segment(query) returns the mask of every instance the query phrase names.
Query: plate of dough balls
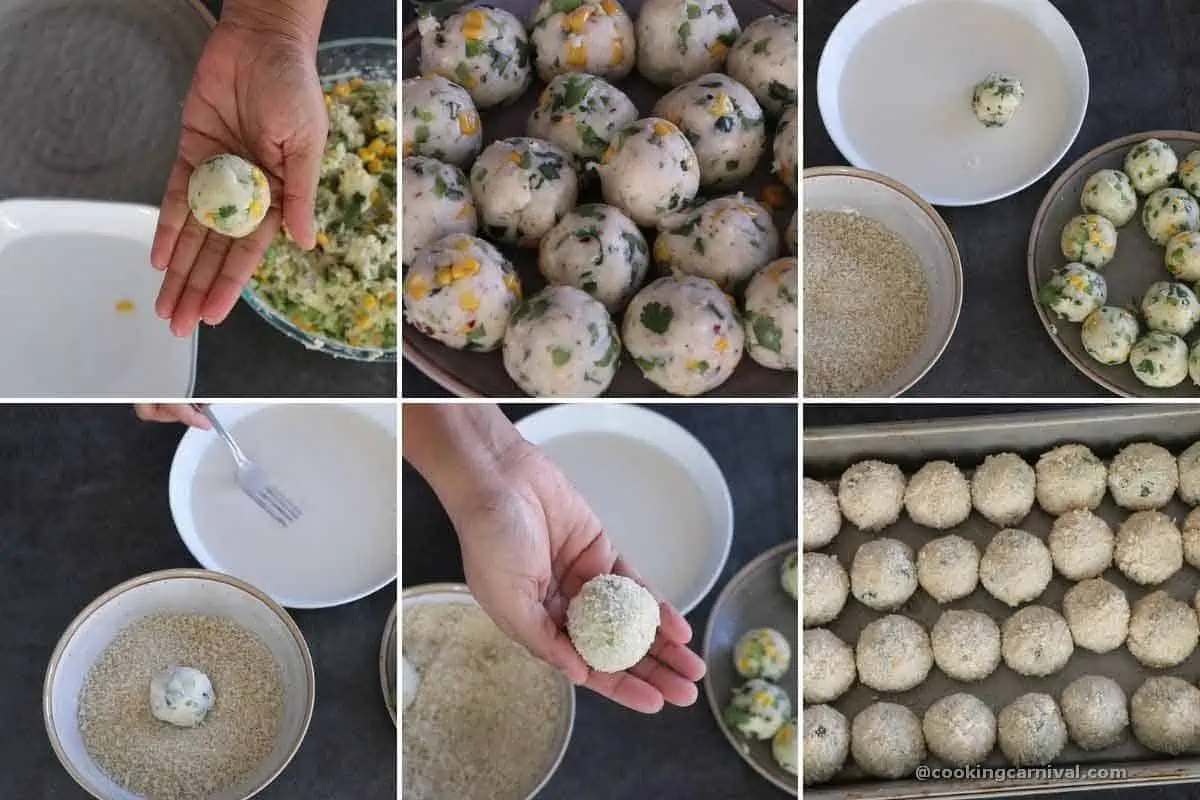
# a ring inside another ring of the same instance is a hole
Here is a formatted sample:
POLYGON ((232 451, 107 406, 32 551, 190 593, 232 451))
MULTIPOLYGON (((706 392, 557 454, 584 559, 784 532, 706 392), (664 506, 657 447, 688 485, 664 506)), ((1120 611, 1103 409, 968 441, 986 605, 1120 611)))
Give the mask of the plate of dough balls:
POLYGON ((714 603, 705 632, 703 650, 707 668, 703 686, 712 711, 732 747, 760 774, 782 790, 797 796, 799 745, 796 726, 799 703, 799 655, 795 648, 795 634, 798 628, 798 551, 794 541, 771 548, 751 561, 730 580, 714 603))
POLYGON ((446 17, 424 16, 404 33, 401 123, 403 144, 403 355, 439 385, 460 396, 511 397, 796 396, 798 324, 797 229, 798 124, 798 22, 794 8, 767 0, 523 0, 498 7, 465 7, 446 17))
POLYGON ((1115 765, 1179 755, 1193 747, 1200 694, 1189 671, 1200 637, 1200 510, 1200 443, 1172 451, 1154 442, 1137 441, 1102 452, 1076 442, 1026 454, 995 451, 960 464, 938 459, 901 466, 872 458, 852 464, 839 475, 805 479, 803 493, 803 745, 805 785, 840 785, 913 778, 920 767, 1115 765))
POLYGON ((1041 318, 1056 345, 1079 370, 1115 394, 1134 397, 1200 397, 1200 301, 1197 297, 1200 265, 1200 134, 1180 131, 1154 131, 1121 138, 1093 150, 1067 169, 1050 189, 1035 220, 1028 253, 1029 283, 1041 318))

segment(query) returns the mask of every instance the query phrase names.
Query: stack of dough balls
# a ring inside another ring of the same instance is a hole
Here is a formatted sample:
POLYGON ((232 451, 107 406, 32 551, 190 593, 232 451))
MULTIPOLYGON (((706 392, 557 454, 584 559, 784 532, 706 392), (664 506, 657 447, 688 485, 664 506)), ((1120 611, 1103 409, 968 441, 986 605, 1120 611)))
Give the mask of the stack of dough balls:
POLYGON ((1176 455, 1159 444, 1140 440, 1121 447, 1106 461, 1084 444, 1067 442, 1044 451, 1033 462, 1011 451, 985 455, 968 474, 950 460, 932 460, 906 470, 881 458, 852 463, 835 481, 803 480, 803 751, 806 786, 833 781, 851 762, 870 779, 909 778, 928 757, 958 768, 995 763, 997 751, 1010 766, 1033 767, 1056 763, 1069 745, 1096 754, 1123 744, 1131 734, 1145 749, 1172 756, 1200 748, 1200 691, 1190 674, 1175 676, 1200 645, 1200 592, 1180 596, 1175 577, 1187 568, 1200 569, 1200 507, 1178 520, 1177 503, 1200 506, 1200 441, 1176 455), (1132 684, 1120 678, 1122 667, 1100 659, 1132 656, 1145 673, 1132 684), (1091 675, 1072 668, 1069 683, 1060 679, 1075 658, 1087 658, 1091 675), (997 697, 1016 675, 1023 689, 997 697), (991 684, 1002 664, 1007 684, 991 684), (838 708, 844 701, 858 712, 849 716, 838 708), (1066 591, 1048 591, 1056 580, 1066 591))

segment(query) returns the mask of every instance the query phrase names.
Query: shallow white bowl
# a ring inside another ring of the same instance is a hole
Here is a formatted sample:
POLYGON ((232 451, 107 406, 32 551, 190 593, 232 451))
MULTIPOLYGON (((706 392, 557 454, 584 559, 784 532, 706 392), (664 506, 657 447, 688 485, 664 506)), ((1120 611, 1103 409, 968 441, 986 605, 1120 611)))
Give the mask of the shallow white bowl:
POLYGON ((961 260, 951 232, 937 212, 907 187, 885 176, 858 169, 838 167, 820 167, 805 170, 803 176, 804 211, 837 211, 857 213, 883 224, 905 240, 913 249, 924 269, 929 291, 929 316, 925 336, 909 362, 891 378, 861 393, 862 397, 892 397, 902 394, 924 376, 939 359, 952 338, 960 314, 963 294, 963 274, 961 260))
POLYGON ((44 720, 51 744, 62 764, 79 785, 99 800, 140 800, 108 778, 89 756, 78 726, 79 699, 89 671, 120 631, 141 618, 162 613, 203 614, 227 618, 258 637, 270 650, 281 671, 284 690, 284 716, 273 752, 243 782, 209 800, 245 800, 255 795, 275 779, 295 756, 307 732, 315 700, 314 666, 302 633, 286 612, 256 588, 232 577, 197 569, 176 569, 144 574, 107 591, 84 609, 66 629, 51 657, 45 679, 43 703, 44 720))

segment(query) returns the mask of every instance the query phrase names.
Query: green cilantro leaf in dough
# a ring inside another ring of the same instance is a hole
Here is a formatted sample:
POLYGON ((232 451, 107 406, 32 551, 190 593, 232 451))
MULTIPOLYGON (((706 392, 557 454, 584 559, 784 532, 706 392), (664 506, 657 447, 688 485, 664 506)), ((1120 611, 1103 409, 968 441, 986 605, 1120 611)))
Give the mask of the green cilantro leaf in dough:
POLYGON ((236 206, 232 205, 225 205, 217 209, 215 216, 222 220, 226 220, 236 214, 236 206))
POLYGON ((661 335, 665 334, 669 328, 674 316, 673 310, 670 306, 656 302, 650 302, 643 309, 640 316, 640 321, 644 327, 654 333, 661 335))
POLYGON ((765 349, 778 354, 782 351, 782 331, 772 318, 766 315, 758 314, 753 317, 752 328, 756 341, 765 349))
POLYGON ((610 321, 609 326, 610 343, 603 357, 595 362, 595 366, 603 368, 611 365, 615 362, 619 355, 621 350, 621 344, 614 325, 610 321))
POLYGON ((634 360, 637 365, 643 373, 651 371, 658 367, 658 363, 654 360, 641 357, 635 357, 634 360))
POLYGON ((567 364, 571 360, 572 351, 568 348, 559 346, 551 347, 551 359, 554 366, 561 367, 567 364))
POLYGON ((688 51, 688 43, 691 32, 691 25, 689 21, 685 21, 678 26, 677 33, 677 45, 680 53, 686 54, 688 51))

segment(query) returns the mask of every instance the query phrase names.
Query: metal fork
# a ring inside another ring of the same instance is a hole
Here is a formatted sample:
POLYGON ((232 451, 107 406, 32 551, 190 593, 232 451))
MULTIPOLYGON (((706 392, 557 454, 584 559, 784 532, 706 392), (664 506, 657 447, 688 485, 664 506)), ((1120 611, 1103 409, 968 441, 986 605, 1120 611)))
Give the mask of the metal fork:
POLYGON ((193 407, 207 418, 214 430, 227 445, 236 463, 236 482, 244 493, 281 525, 285 527, 302 517, 302 510, 280 490, 271 484, 265 472, 247 456, 229 432, 223 426, 209 407, 195 403, 193 407))

